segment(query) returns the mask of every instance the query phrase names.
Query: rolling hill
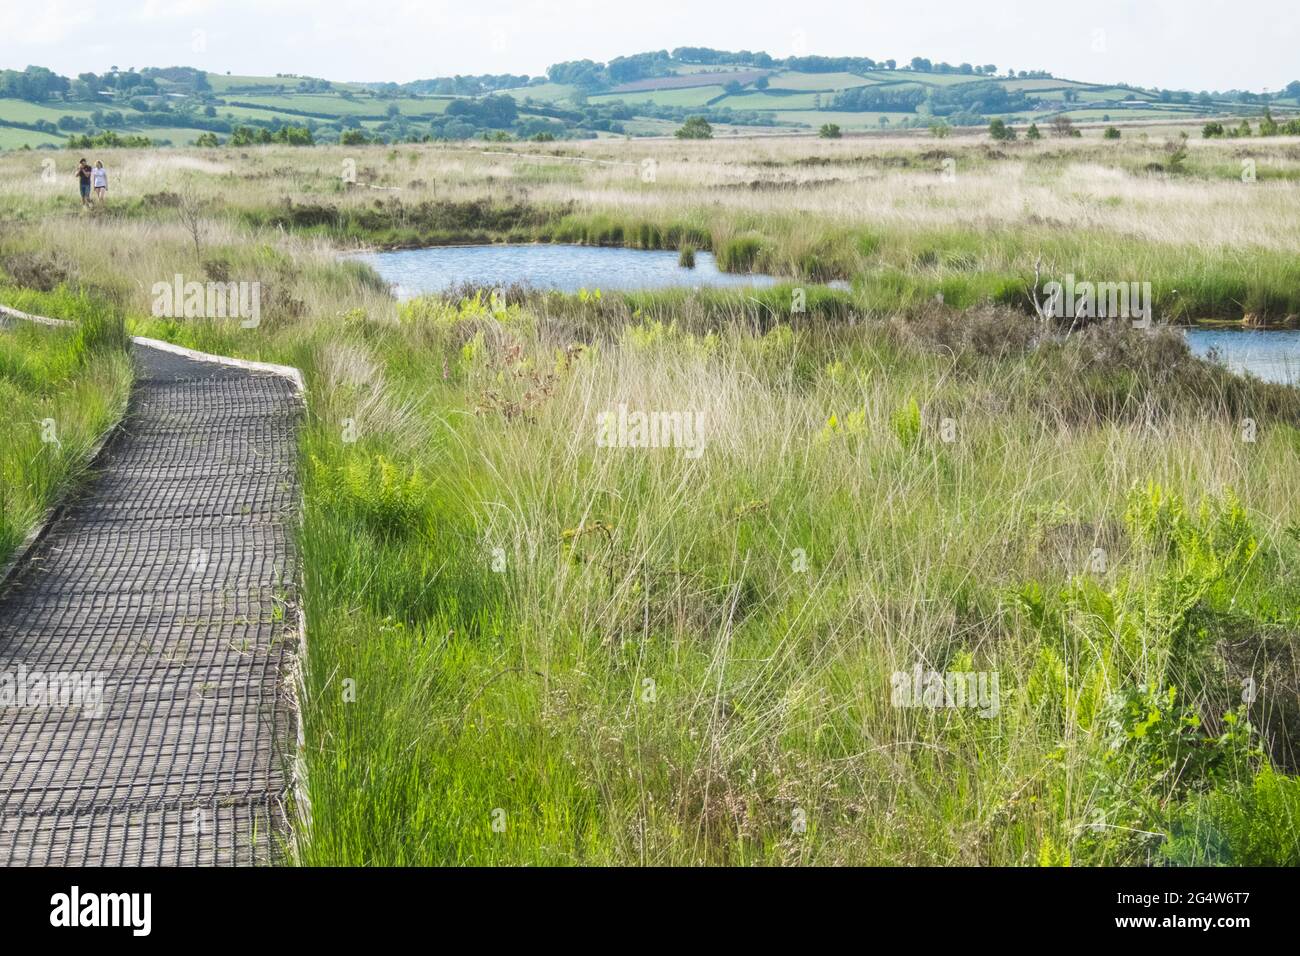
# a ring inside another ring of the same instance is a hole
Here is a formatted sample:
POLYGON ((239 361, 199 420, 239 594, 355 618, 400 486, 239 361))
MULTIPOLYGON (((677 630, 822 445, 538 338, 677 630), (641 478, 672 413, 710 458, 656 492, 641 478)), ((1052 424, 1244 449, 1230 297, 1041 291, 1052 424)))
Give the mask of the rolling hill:
POLYGON ((100 140, 177 146, 216 141, 257 142, 290 127, 306 128, 313 142, 489 138, 560 138, 668 134, 689 115, 704 115, 721 133, 806 133, 833 122, 847 132, 925 128, 933 125, 980 126, 997 117, 1012 123, 1042 122, 1063 115, 1084 123, 1200 122, 1208 118, 1259 115, 1266 107, 1281 117, 1300 110, 1300 82, 1275 96, 1237 91, 1221 93, 1156 90, 1056 78, 1042 72, 997 74, 995 66, 933 64, 918 57, 906 66, 862 58, 799 57, 780 60, 757 54, 688 48, 598 62, 587 60, 553 65, 545 77, 510 76, 448 77, 405 84, 340 82, 300 76, 239 76, 175 67, 64 78, 38 67, 0 72, 0 149, 48 149, 100 140))

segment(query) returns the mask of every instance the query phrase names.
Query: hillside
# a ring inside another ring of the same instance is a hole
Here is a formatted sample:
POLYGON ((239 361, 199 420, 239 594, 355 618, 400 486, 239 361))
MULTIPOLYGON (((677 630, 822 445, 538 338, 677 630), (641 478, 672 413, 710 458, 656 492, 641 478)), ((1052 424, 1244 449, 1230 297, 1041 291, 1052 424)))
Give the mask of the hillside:
POLYGON ((405 84, 337 82, 302 76, 240 76, 176 67, 62 77, 40 67, 0 71, 0 149, 80 147, 96 136, 101 144, 213 145, 217 142, 396 142, 426 139, 555 139, 670 135, 688 115, 704 115, 721 135, 752 132, 807 133, 831 122, 847 132, 925 128, 934 125, 981 126, 998 117, 1012 123, 1042 122, 1063 115, 1080 122, 1202 122, 1209 117, 1259 115, 1266 107, 1283 116, 1300 109, 1300 80, 1276 95, 1238 91, 1196 93, 1067 80, 1039 71, 999 71, 996 66, 949 65, 916 58, 906 65, 863 58, 794 57, 777 61, 768 55, 685 48, 598 62, 587 60, 552 65, 546 76, 500 75, 444 77, 405 84))

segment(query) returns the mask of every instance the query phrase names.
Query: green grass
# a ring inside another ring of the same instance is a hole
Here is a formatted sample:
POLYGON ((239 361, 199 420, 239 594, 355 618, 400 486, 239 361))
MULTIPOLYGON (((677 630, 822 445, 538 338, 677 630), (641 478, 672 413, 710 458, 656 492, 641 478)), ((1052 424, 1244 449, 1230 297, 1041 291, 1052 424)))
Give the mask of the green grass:
POLYGON ((94 444, 124 410, 132 374, 120 317, 106 303, 62 289, 46 294, 29 292, 0 281, 0 302, 23 311, 76 321, 76 329, 55 328, 17 321, 8 329, 0 327, 0 403, 7 411, 0 425, 0 566, 5 563, 35 524, 79 475, 94 444))
MULTIPOLYGON (((349 403, 332 397, 308 446, 309 760, 313 818, 303 861, 316 864, 921 863, 1147 862, 1148 845, 1080 827, 1096 819, 1168 833, 1209 794, 1230 808, 1270 772, 1249 738, 1166 794, 1145 750, 1122 737, 1112 758, 1104 722, 1110 701, 1142 683, 1177 684, 1211 723, 1221 720, 1232 683, 1199 656, 1235 612, 1252 626, 1295 625, 1297 545, 1276 535, 1277 514, 1232 517, 1237 537, 1205 538, 1228 504, 1177 527, 1197 579, 1137 511, 1150 476, 1202 495, 1216 482, 1182 471, 1182 436, 1144 448, 1132 417, 1146 399, 1169 411, 1172 434, 1212 441, 1248 497, 1270 482, 1267 464, 1298 439, 1283 421, 1258 456, 1229 443, 1234 422, 1219 376, 1163 392, 1155 353, 1120 370, 1063 344, 999 359, 959 344, 960 382, 939 385, 950 359, 884 329, 743 333, 679 298, 661 322, 643 298, 620 330, 615 304, 589 325, 592 356, 557 370, 558 382, 524 422, 498 412, 467 414, 492 384, 547 361, 545 314, 572 326, 584 307, 569 300, 497 314, 415 303, 400 327, 369 343, 386 367, 390 400, 415 402, 416 444, 376 422, 357 445, 342 445, 326 420, 349 403), (646 407, 671 407, 679 380, 695 384, 675 401, 707 404, 720 416, 709 454, 696 465, 676 454, 599 449, 583 440, 582 394, 611 395, 614 370, 644 392, 646 407), (1000 718, 890 709, 889 672, 909 669, 916 655, 942 669, 1000 671, 1006 695, 1000 718), (1094 579, 1077 569, 1101 526, 1131 527, 1113 545, 1115 567, 1094 579), (1099 618, 1082 634, 1056 632, 1055 607, 1085 600, 1099 618), (1204 604, 1194 619, 1170 618, 1175 585, 1196 588, 1204 604), (1078 430, 1067 448, 1051 454, 1045 423, 1064 413, 1078 430), (951 447, 937 437, 937 415, 955 416, 966 437, 951 447), (1119 474, 1098 482, 1097 449, 1109 446, 1119 474), (1002 413, 979 411, 983 393, 1003 396, 1002 413), (1054 656, 1063 639, 1080 655, 1054 656), (1042 463, 1028 474, 1010 463, 1042 463)), ((1295 858, 1294 803, 1238 842, 1258 863, 1295 858)), ((1195 735, 1168 743, 1180 764, 1210 745, 1195 735)), ((1278 390, 1276 410, 1294 422, 1300 403, 1278 390)))

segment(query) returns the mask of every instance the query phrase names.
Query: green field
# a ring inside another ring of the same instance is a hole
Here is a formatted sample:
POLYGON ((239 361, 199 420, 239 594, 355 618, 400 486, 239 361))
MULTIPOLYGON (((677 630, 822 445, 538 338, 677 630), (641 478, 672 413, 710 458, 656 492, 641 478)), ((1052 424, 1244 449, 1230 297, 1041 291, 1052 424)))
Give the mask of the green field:
POLYGON ((316 113, 332 117, 374 115, 383 115, 388 103, 367 97, 348 99, 333 94, 298 94, 290 97, 263 95, 238 96, 233 98, 239 103, 270 109, 281 109, 290 108, 300 111, 316 113))
POLYGON ((557 103, 567 101, 577 92, 577 88, 567 84, 545 83, 536 85, 504 90, 500 94, 510 96, 522 104, 525 100, 530 98, 539 102, 546 102, 557 103))
POLYGON ((819 101, 829 103, 832 94, 802 93, 781 94, 777 92, 767 91, 729 95, 716 103, 716 107, 740 110, 751 110, 758 111, 815 109, 819 101))
POLYGON ((831 123, 839 125, 845 130, 880 129, 880 118, 886 117, 892 125, 897 125, 900 121, 914 119, 916 114, 904 113, 862 112, 852 112, 806 109, 808 110, 780 110, 772 112, 772 116, 780 122, 801 124, 816 129, 824 124, 831 123))
POLYGON ((990 79, 980 76, 961 74, 948 74, 917 72, 906 70, 896 70, 881 73, 882 77, 886 77, 890 80, 902 80, 913 81, 926 85, 932 85, 947 86, 973 82, 978 82, 990 79))
MULTIPOLYGON (((941 88, 993 83, 1033 98, 1032 108, 1007 114, 983 113, 984 122, 999 114, 1014 122, 1049 120, 1060 113, 1080 121, 1117 122, 1260 114, 1260 108, 1227 101, 1208 106, 1159 102, 1157 92, 1057 78, 1012 78, 954 73, 927 73, 908 69, 825 72, 674 63, 666 75, 636 80, 634 91, 612 92, 610 83, 580 86, 549 81, 497 91, 518 104, 512 120, 483 119, 475 105, 452 120, 446 109, 457 97, 445 95, 392 95, 353 83, 336 83, 332 91, 298 92, 301 78, 207 75, 211 93, 194 94, 173 79, 159 79, 158 91, 139 96, 153 109, 166 104, 165 125, 148 126, 145 114, 130 107, 136 95, 102 96, 92 102, 53 98, 40 102, 0 98, 0 149, 59 146, 76 130, 26 131, 7 124, 57 123, 68 115, 86 123, 96 110, 122 114, 115 131, 183 145, 193 142, 209 125, 223 142, 238 124, 269 131, 282 126, 308 126, 316 142, 337 142, 347 127, 361 121, 368 135, 384 141, 538 134, 536 122, 548 108, 565 112, 551 127, 557 138, 662 135, 674 132, 691 110, 705 114, 721 131, 730 125, 728 111, 756 112, 762 118, 754 127, 793 123, 813 129, 828 121, 852 131, 879 130, 883 114, 896 129, 905 117, 917 128, 929 125, 930 106, 923 102, 913 114, 828 110, 816 116, 802 114, 829 107, 840 92, 873 85, 892 91, 923 91, 928 97, 941 88), (766 90, 748 82, 740 92, 728 93, 722 78, 742 73, 767 79, 766 90), (702 86, 677 87, 683 76, 695 78, 702 86), (1121 102, 1138 100, 1150 104, 1144 108, 1122 107, 1121 102), (527 99, 537 102, 534 111, 523 108, 527 99)), ((1296 108, 1289 100, 1274 103, 1283 120, 1296 108)))
POLYGON ((63 137, 57 135, 9 127, 0 126, 0 150, 13 150, 20 149, 25 146, 34 148, 47 145, 54 146, 61 146, 65 141, 63 137))
POLYGON ((630 92, 589 96, 588 103, 602 103, 620 101, 629 104, 648 103, 660 106, 683 106, 687 107, 702 106, 719 97, 724 96, 726 92, 722 86, 702 86, 677 89, 630 92))
POLYGON ((118 109, 126 115, 136 112, 123 104, 120 106, 111 104, 63 103, 56 105, 39 104, 11 98, 0 98, 0 122, 34 123, 42 120, 56 123, 63 115, 71 115, 86 119, 96 108, 109 109, 118 109))
POLYGON ((843 72, 810 74, 791 71, 786 71, 770 76, 770 90, 821 91, 846 89, 881 82, 878 78, 843 72))
MULTIPOLYGON (((208 73, 208 81, 214 92, 221 94, 249 89, 264 89, 273 88, 289 93, 294 93, 300 80, 292 77, 274 77, 235 75, 226 75, 215 73, 208 73)), ((333 82, 332 86, 338 89, 347 89, 355 92, 365 89, 362 84, 339 82, 333 82)))
POLYGON ((1067 111, 1063 114, 1074 120, 1086 122, 1115 121, 1129 121, 1184 118, 1193 119, 1200 115, 1190 110, 1164 106, 1157 108, 1142 108, 1080 109, 1067 111))

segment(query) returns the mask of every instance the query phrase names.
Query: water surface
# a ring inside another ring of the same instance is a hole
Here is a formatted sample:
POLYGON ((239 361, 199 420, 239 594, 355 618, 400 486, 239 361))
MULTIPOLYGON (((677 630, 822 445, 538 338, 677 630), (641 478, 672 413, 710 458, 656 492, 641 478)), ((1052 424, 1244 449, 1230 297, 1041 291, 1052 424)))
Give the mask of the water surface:
POLYGON ((1210 357, 1215 353, 1232 371, 1249 372, 1266 381, 1300 385, 1300 330, 1253 330, 1196 328, 1187 330, 1185 334, 1192 352, 1203 357, 1210 357))
POLYGON ((770 275, 725 273, 719 270, 711 252, 696 252, 694 269, 680 267, 676 251, 644 250, 610 247, 539 244, 495 244, 487 245, 447 246, 359 254, 354 257, 371 265, 393 288, 398 299, 439 292, 464 282, 491 287, 517 284, 572 293, 584 288, 623 291, 677 287, 761 287, 774 285, 778 280, 770 275))
MULTIPOLYGON (((354 257, 371 265, 401 299, 439 293, 464 282, 489 287, 521 284, 539 289, 572 293, 584 288, 617 291, 671 288, 768 287, 781 280, 769 275, 720 272, 711 252, 696 252, 694 269, 680 267, 676 251, 555 244, 486 244, 361 253, 354 257)), ((1252 330, 1196 328, 1184 332, 1193 353, 1205 357, 1216 356, 1234 371, 1249 372, 1266 381, 1300 385, 1300 330, 1252 330)), ((834 287, 847 288, 847 283, 835 282, 834 287)))

